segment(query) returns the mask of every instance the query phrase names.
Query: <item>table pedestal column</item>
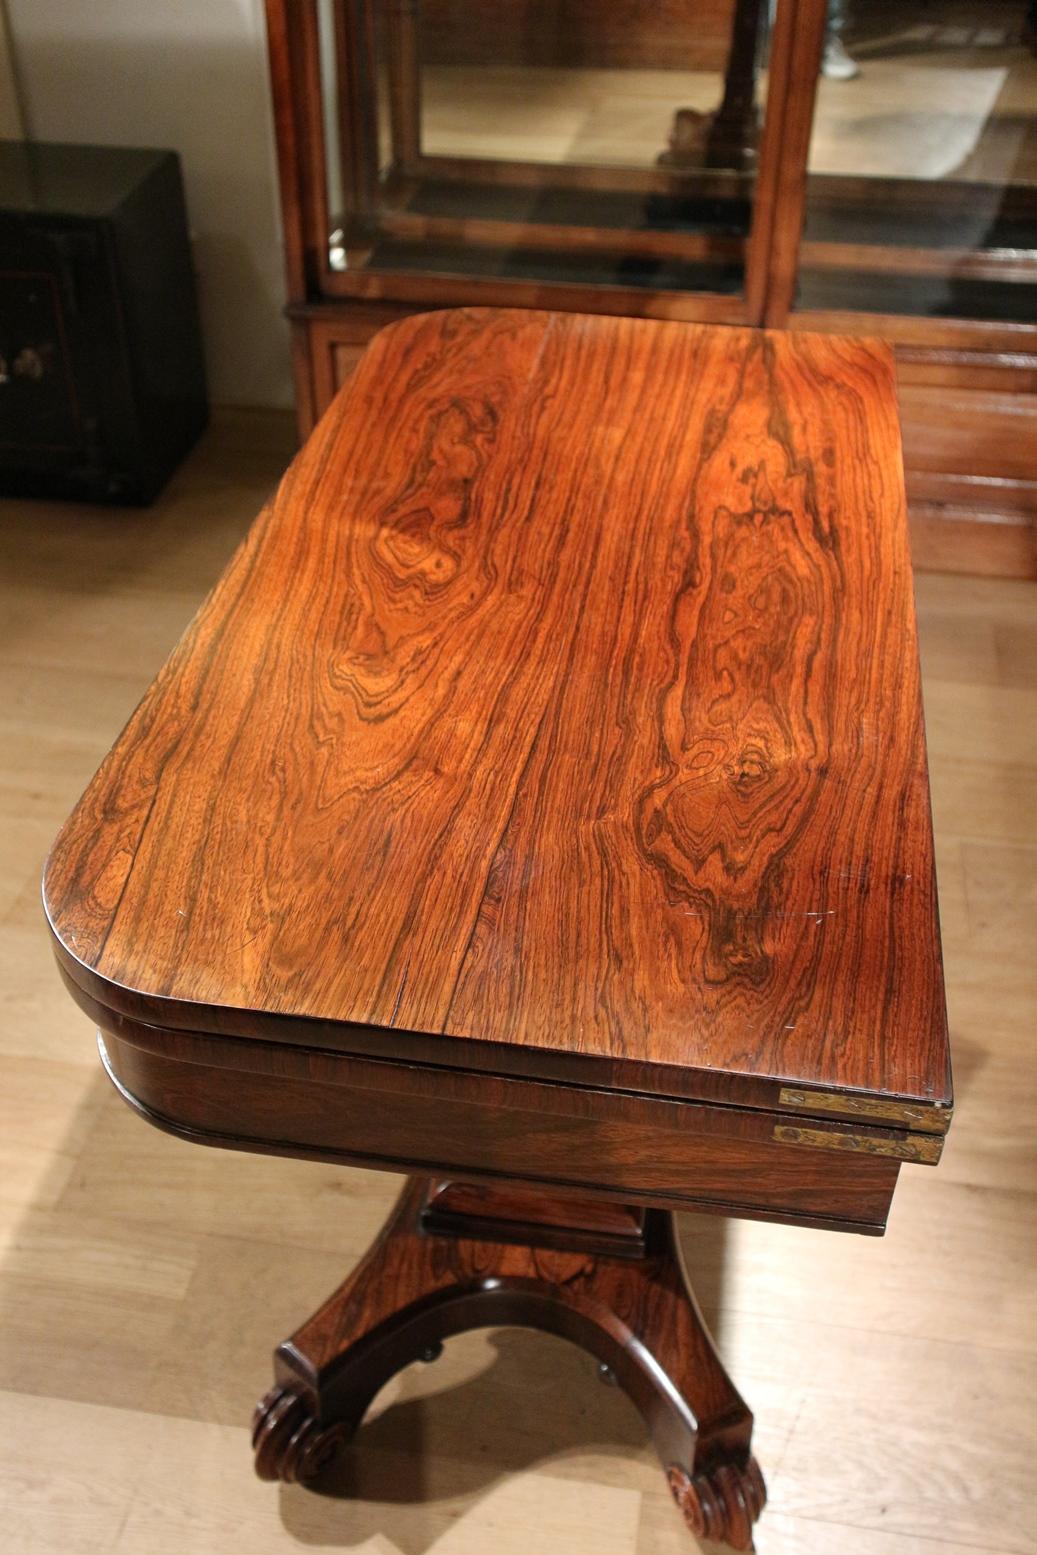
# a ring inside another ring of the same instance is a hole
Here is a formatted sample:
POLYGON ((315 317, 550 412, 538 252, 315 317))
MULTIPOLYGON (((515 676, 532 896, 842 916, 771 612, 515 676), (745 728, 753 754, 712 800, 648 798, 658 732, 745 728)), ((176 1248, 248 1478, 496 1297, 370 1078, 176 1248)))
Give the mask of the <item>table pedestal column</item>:
POLYGON ((487 1325, 531 1327, 563 1336, 591 1352, 631 1398, 645 1419, 676 1499, 692 1532, 744 1552, 753 1549, 752 1528, 765 1502, 764 1482, 750 1450, 752 1417, 723 1368, 685 1280, 670 1213, 502 1186, 498 1189, 412 1177, 376 1242, 346 1281, 275 1354, 276 1383, 255 1411, 253 1439, 260 1478, 305 1481, 316 1477, 351 1438, 374 1396, 392 1375, 414 1360, 435 1360, 446 1337, 487 1325))

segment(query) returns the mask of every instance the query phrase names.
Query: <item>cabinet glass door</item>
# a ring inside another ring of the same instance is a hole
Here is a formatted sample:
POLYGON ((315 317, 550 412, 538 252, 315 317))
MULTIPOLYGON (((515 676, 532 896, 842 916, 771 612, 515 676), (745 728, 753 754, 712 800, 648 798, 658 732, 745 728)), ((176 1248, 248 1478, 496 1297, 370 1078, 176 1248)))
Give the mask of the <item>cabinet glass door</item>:
POLYGON ((328 290, 346 295, 408 297, 407 277, 421 277, 423 297, 477 301, 480 283, 493 282, 501 299, 579 306, 575 288, 614 294, 617 311, 647 311, 631 297, 665 293, 677 305, 657 309, 672 316, 746 319, 745 289, 764 121, 772 5, 766 0, 626 0, 616 7, 591 0, 322 0, 319 14, 326 122, 327 205, 332 237, 328 290))
POLYGON ((982 321, 992 324, 1037 323, 1037 3, 1009 0, 830 0, 825 58, 814 117, 797 300, 800 309, 982 321))

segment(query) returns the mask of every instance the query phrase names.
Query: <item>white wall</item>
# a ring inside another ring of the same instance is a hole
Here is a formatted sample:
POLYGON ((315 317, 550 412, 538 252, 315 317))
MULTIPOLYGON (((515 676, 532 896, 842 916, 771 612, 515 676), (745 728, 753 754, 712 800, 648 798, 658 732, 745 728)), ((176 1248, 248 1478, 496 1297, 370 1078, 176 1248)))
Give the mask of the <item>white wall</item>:
POLYGON ((211 397, 221 403, 287 405, 291 396, 286 327, 281 317, 284 287, 262 0, 5 0, 27 135, 40 140, 169 147, 181 153, 198 271, 211 397))

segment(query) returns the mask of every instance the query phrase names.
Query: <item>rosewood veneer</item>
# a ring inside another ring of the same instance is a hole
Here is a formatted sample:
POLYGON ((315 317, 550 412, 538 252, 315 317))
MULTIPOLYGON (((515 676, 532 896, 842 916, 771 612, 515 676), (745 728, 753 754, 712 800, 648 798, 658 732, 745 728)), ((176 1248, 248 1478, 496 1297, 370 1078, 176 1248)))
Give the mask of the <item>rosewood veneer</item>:
POLYGON ((58 838, 45 873, 45 899, 61 975, 99 1028, 103 1063, 126 1099, 156 1125, 202 1143, 384 1167, 414 1174, 384 1235, 337 1293, 277 1354, 277 1384, 256 1415, 257 1470, 266 1477, 308 1478, 341 1446, 388 1375, 467 1327, 513 1322, 557 1331, 592 1351, 641 1408, 690 1527, 748 1550, 765 1491, 750 1450, 751 1416, 722 1369, 685 1285, 668 1213, 680 1207, 877 1234, 883 1229, 901 1162, 936 1162, 952 1108, 925 752, 891 352, 875 341, 523 311, 462 309, 407 319, 377 335, 151 688, 58 838))

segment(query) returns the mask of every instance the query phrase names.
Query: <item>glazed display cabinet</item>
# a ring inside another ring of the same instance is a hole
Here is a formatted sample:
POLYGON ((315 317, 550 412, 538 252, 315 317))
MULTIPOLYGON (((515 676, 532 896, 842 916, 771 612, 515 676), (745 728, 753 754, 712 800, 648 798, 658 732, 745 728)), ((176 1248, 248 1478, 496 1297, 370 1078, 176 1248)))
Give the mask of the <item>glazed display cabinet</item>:
POLYGON ((300 431, 310 430, 378 328, 405 315, 458 304, 517 306, 885 337, 896 347, 913 544, 921 566, 1037 576, 1037 57, 1027 0, 975 6, 942 0, 588 0, 266 0, 300 431))

